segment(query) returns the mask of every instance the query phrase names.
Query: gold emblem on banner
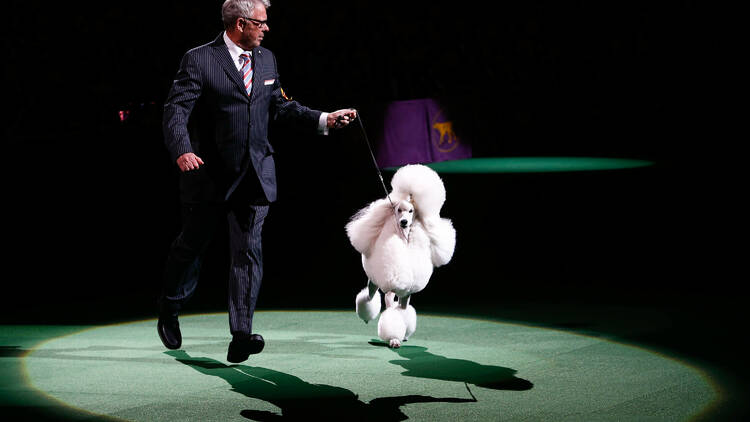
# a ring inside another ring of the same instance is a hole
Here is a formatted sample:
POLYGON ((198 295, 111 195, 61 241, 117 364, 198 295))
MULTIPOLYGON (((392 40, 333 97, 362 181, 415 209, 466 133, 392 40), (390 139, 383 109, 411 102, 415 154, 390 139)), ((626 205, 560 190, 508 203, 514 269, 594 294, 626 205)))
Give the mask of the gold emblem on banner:
POLYGON ((445 153, 455 150, 459 146, 460 141, 453 130, 452 125, 452 121, 442 121, 443 113, 441 109, 434 117, 431 125, 433 130, 437 130, 439 134, 438 140, 436 146, 439 151, 445 153))

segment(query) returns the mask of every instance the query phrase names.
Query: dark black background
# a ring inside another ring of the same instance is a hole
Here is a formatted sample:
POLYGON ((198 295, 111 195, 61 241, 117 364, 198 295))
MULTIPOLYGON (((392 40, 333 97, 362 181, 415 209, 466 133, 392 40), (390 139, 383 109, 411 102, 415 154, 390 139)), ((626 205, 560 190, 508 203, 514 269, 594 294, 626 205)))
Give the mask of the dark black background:
MULTIPOLYGON (((725 117, 718 110, 723 103, 722 24, 702 3, 690 1, 644 2, 548 1, 498 3, 276 1, 268 11, 270 30, 263 44, 276 54, 285 91, 307 106, 328 111, 351 106, 358 109, 373 141, 383 123, 378 114, 387 101, 432 97, 442 100, 461 139, 472 144, 475 156, 586 156, 646 159, 654 166, 620 171, 442 176, 449 196, 442 214, 453 219, 459 235, 454 261, 436 272, 428 288, 414 299, 415 307, 485 313, 571 328, 579 323, 545 313, 543 309, 590 309, 604 319, 629 320, 623 309, 649 309, 668 321, 657 329, 638 328, 614 334, 720 367, 724 374, 743 374, 732 330, 745 325, 738 280, 728 269, 739 257, 726 239, 740 237, 732 223, 730 154, 720 146, 725 117)), ((190 48, 212 41, 221 32, 220 2, 106 2, 94 6, 60 3, 37 5, 9 2, 3 20, 3 213, 5 245, 2 305, 4 322, 101 322, 152 315, 168 245, 179 229, 175 166, 169 161, 161 137, 161 107, 182 54, 190 48), (130 119, 120 123, 118 111, 130 110, 130 119)), ((352 126, 324 138, 273 127, 280 195, 264 227, 266 274, 258 308, 349 308, 365 280, 358 256, 347 242, 343 227, 353 212, 383 194, 360 132, 352 126)), ((216 239, 191 310, 225 310, 225 239, 216 239)), ((585 324, 605 331, 609 325, 584 314, 585 324)))

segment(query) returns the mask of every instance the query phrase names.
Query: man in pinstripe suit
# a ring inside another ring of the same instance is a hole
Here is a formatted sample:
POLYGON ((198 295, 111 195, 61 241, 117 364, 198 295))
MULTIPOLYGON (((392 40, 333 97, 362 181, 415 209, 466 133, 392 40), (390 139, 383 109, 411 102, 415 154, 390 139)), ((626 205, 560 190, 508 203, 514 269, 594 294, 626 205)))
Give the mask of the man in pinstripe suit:
POLYGON ((221 8, 225 31, 211 43, 192 49, 185 54, 164 106, 163 130, 168 151, 180 170, 180 196, 183 207, 183 229, 171 246, 165 268, 163 289, 159 302, 158 334, 167 349, 178 349, 182 344, 177 314, 195 290, 201 263, 201 257, 223 218, 228 222, 230 243, 229 302, 229 322, 232 338, 226 360, 237 363, 264 349, 263 337, 252 332, 252 320, 263 272, 261 231, 270 203, 276 200, 276 179, 273 149, 268 141, 268 119, 294 124, 301 129, 327 134, 329 128, 345 126, 357 116, 352 108, 329 113, 310 109, 286 98, 281 87, 274 54, 259 45, 269 28, 267 21, 268 0, 226 0, 221 8))

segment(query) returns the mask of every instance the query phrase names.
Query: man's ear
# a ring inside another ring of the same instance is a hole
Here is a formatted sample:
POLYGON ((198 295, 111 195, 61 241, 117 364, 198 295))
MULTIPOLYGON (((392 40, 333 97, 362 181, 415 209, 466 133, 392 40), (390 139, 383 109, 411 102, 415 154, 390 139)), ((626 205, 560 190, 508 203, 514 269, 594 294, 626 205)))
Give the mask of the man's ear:
POLYGON ((232 30, 236 32, 242 32, 245 24, 246 24, 242 18, 237 18, 234 22, 233 27, 232 25, 232 30))

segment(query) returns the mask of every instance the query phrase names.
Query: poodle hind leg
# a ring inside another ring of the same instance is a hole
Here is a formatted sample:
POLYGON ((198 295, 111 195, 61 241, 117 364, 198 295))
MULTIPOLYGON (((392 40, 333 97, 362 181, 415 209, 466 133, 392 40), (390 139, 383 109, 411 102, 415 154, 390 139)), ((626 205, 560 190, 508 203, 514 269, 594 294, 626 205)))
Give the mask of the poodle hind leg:
POLYGON ((368 281, 368 287, 365 288, 358 293, 355 299, 355 309, 358 316, 366 323, 376 318, 380 312, 381 308, 381 298, 376 285, 372 281, 368 281))
POLYGON ((378 286, 370 280, 368 278, 368 287, 369 299, 372 300, 375 295, 378 291, 378 286))
POLYGON ((406 295, 408 296, 405 296, 398 298, 398 303, 402 309, 407 309, 407 308, 409 305, 410 299, 410 295, 406 295))

